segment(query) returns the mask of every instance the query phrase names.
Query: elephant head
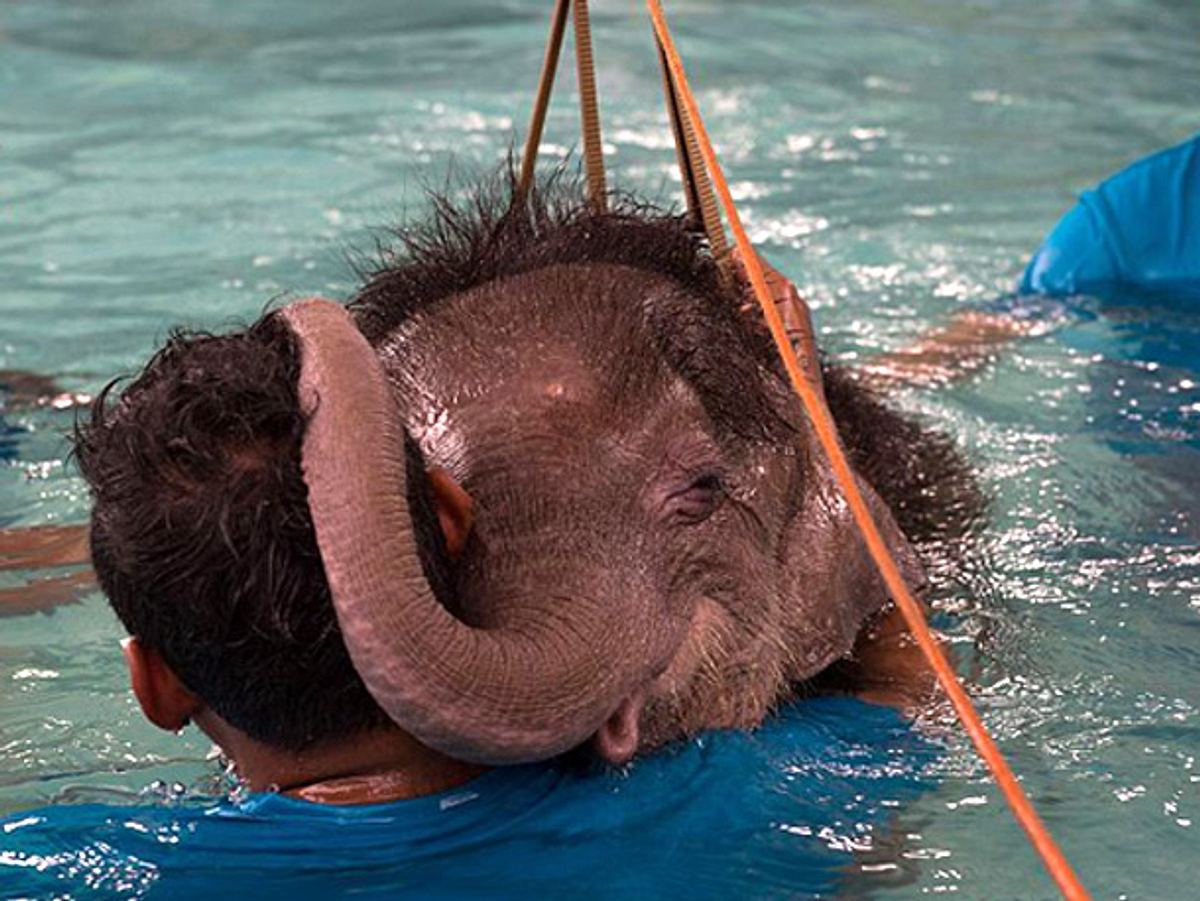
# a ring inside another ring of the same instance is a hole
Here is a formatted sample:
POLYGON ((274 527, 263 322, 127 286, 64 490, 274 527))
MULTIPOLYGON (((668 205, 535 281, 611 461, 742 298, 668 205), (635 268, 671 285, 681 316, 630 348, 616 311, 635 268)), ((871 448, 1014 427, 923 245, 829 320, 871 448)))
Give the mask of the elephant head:
MULTIPOLYGON (((496 764, 547 758, 592 739, 612 762, 701 728, 754 726, 790 688, 849 652, 863 623, 888 602, 819 450, 773 359, 763 329, 741 311, 699 242, 678 220, 627 207, 606 215, 536 197, 519 206, 477 205, 470 215, 443 206, 431 228, 406 235, 404 251, 373 273, 349 310, 327 301, 304 301, 283 311, 300 347, 300 400, 308 418, 302 464, 316 533, 344 639, 367 688, 392 718, 426 744, 463 759, 496 764), (431 514, 428 471, 438 471, 442 491, 472 500, 474 524, 454 559, 419 539, 431 514)), ((886 505, 865 480, 863 487, 910 579, 920 579, 920 566, 886 505)), ((895 418, 858 417, 858 430, 888 429, 895 418)), ((841 382, 830 398, 857 395, 841 382)))

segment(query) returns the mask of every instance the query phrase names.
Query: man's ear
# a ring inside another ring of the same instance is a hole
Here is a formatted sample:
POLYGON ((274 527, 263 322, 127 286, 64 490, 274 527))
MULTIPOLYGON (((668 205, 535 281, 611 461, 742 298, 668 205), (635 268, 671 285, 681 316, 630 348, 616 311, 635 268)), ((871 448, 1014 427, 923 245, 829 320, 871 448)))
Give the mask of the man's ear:
POLYGON ((176 732, 182 729, 203 706, 200 700, 188 690, 157 652, 143 645, 135 638, 131 637, 122 642, 122 649, 129 669, 131 686, 145 716, 152 723, 162 729, 176 732))
POLYGON ((442 467, 433 467, 427 473, 441 530, 445 539, 447 551, 451 559, 457 559, 463 550, 474 522, 474 504, 470 495, 442 467))

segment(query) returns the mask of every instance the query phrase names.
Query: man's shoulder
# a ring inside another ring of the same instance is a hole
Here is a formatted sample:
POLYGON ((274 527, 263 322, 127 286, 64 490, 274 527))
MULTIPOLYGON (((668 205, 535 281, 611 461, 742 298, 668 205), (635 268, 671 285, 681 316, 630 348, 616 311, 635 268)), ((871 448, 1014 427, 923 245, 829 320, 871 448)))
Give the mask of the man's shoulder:
POLYGON ((549 768, 518 768, 492 772, 447 793, 411 800, 360 806, 323 805, 272 794, 165 805, 70 804, 50 806, 12 814, 0 821, 0 886, 27 897, 195 897, 243 891, 250 885, 269 886, 270 898, 293 888, 302 898, 329 886, 351 884, 364 874, 362 887, 405 884, 405 871, 419 872, 427 860, 451 860, 486 833, 534 810, 554 792, 563 777, 549 768))

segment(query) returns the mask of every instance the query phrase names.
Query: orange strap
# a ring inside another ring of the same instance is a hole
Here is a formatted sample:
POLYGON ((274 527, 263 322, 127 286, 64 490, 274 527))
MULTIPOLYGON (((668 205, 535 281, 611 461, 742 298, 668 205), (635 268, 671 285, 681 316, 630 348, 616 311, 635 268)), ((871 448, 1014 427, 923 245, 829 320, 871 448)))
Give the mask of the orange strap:
POLYGON ((659 0, 646 0, 656 34, 668 62, 672 79, 694 130, 702 157, 709 171, 759 303, 794 390, 798 394, 828 459, 872 558, 915 639, 930 664, 976 749, 991 771, 1014 814, 1063 895, 1069 899, 1088 899, 1087 893, 1037 813, 990 735, 925 621, 921 606, 911 594, 863 499, 840 442, 834 422, 809 381, 804 377, 768 288, 761 265, 746 234, 713 149, 664 18, 659 0))

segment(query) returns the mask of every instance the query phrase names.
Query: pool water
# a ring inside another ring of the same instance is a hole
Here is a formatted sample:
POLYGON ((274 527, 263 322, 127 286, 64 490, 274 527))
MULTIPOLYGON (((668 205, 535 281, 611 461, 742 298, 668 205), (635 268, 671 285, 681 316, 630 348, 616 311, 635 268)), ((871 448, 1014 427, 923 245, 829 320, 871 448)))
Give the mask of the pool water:
MULTIPOLYGON (((66 388, 89 391, 140 364, 176 323, 216 328, 251 319, 277 295, 348 295, 355 282, 347 254, 370 243, 370 229, 420 209, 422 185, 441 181, 451 163, 468 172, 491 168, 522 133, 543 45, 549 1, 306 4, 206 2, 43 3, 0 5, 0 367, 55 374, 66 388)), ((1138 156, 1186 137, 1200 127, 1200 6, 1185 0, 1008 0, 799 3, 674 1, 667 4, 677 38, 753 237, 811 300, 824 345, 847 362, 902 344, 959 309, 1007 294, 1030 251, 1080 190, 1138 156)), ((903 392, 896 400, 959 437, 994 499, 988 521, 959 567, 938 575, 939 625, 949 633, 986 719, 1063 847, 1098 898, 1180 898, 1194 895, 1200 797, 1200 314, 1163 299, 1108 298, 1067 301, 1054 312, 1055 329, 1021 343, 982 376, 947 390, 903 392)), ((201 736, 159 734, 141 720, 126 689, 116 642, 122 635, 99 595, 51 613, 0 618, 0 817, 48 803, 162 801, 221 784, 201 736)), ((1053 890, 964 740, 933 725, 945 753, 919 761, 926 787, 894 808, 887 826, 848 842, 813 833, 770 844, 780 863, 821 844, 840 893, 885 898, 944 893, 987 899, 1052 897, 1053 890)), ((611 179, 620 186, 670 201, 677 183, 655 61, 640 3, 597 0, 592 13, 611 179)), ((0 411, 0 528, 83 521, 88 509, 82 482, 63 457, 71 413, 0 411)), ((577 141, 570 80, 561 80, 544 152, 566 155, 577 141)), ((734 893, 754 897, 773 861, 723 875, 734 893)))

